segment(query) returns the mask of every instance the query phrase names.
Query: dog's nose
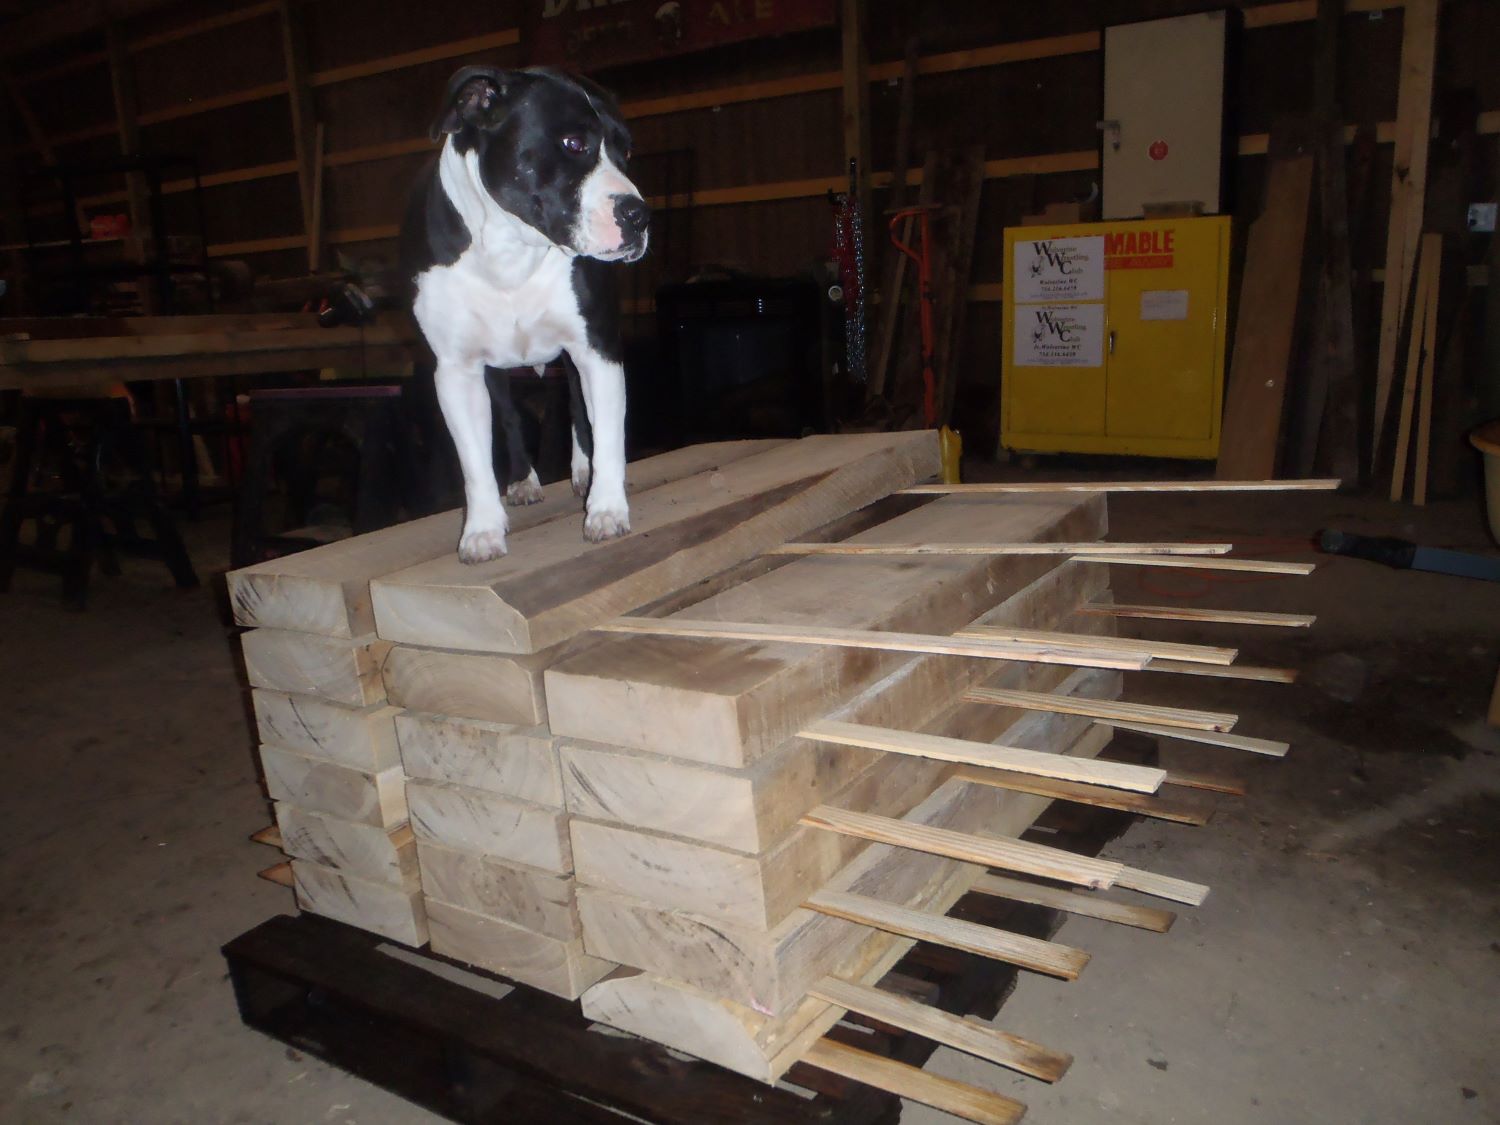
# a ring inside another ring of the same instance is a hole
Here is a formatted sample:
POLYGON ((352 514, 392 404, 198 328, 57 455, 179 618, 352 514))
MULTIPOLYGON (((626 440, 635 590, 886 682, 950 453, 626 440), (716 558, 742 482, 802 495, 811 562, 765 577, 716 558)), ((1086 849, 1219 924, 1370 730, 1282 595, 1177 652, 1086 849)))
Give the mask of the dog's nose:
POLYGON ((645 231, 649 223, 651 208, 641 197, 631 195, 617 197, 614 210, 616 219, 622 230, 626 230, 638 233, 645 231))

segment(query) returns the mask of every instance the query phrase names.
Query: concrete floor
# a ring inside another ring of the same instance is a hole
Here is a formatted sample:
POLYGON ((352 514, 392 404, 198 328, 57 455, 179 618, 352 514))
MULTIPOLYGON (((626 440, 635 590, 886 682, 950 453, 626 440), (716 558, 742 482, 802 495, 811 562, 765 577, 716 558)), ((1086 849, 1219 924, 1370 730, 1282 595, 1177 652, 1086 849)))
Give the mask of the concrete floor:
MULTIPOLYGON (((1131 698, 1240 711, 1243 731, 1293 742, 1284 762, 1174 742, 1168 760, 1245 773, 1251 796, 1227 800, 1207 828, 1139 823, 1107 853, 1140 866, 1211 883, 1214 894, 1165 936, 1070 919, 1057 938, 1094 953, 1085 975, 1070 985, 1027 974, 1001 1015, 1001 1027, 1076 1054, 1074 1069, 1054 1088, 942 1050, 931 1066, 1028 1101, 1033 1121, 1062 1124, 1500 1122, 1498 989, 1500 982, 1500 738, 1481 719, 1500 658, 1500 586, 1332 560, 1311 577, 1211 584, 1177 572, 1115 568, 1119 599, 1317 612, 1313 632, 1152 624, 1150 633, 1175 640, 1233 634, 1250 661, 1301 666, 1304 680, 1291 687, 1139 673, 1126 689, 1131 698)), ((0 799, 8 842, 0 856, 0 918, 6 943, 0 983, 0 1120, 29 1123, 420 1122, 430 1115, 243 1028, 237 1021, 218 945, 289 904, 289 893, 252 877, 273 855, 245 838, 267 822, 230 636, 210 591, 175 592, 157 566, 134 562, 120 579, 98 579, 86 614, 59 609, 54 580, 23 574, 0 604, 0 700, 9 780, 0 799)), ((1490 550, 1475 503, 1436 504, 1424 511, 1332 495, 1117 498, 1115 539, 1230 537, 1270 557, 1309 557, 1300 543, 1321 526, 1411 536, 1433 545, 1490 550)), ((223 570, 227 527, 211 520, 189 530, 202 573, 223 570)), ((947 1120, 915 1106, 906 1121, 947 1120)))

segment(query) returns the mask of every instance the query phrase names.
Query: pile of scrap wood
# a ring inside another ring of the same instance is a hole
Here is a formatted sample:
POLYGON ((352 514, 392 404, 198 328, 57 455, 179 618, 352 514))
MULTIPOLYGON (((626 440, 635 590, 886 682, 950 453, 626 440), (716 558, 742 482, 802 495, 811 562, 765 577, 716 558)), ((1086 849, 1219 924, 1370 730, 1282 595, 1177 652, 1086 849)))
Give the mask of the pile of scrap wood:
MULTIPOLYGON (((1162 932, 1170 913, 1093 894, 1112 887, 1196 905, 1206 886, 1018 838, 1054 799, 1202 824, 1207 812, 1189 790, 1225 786, 1221 780, 1097 758, 1115 726, 1271 755, 1287 747, 1230 732, 1235 715, 1120 702, 1125 670, 1285 680, 1283 671, 1239 666, 1236 649, 1119 638, 1117 620, 1185 612, 1113 604, 1108 574, 1120 564, 1306 572, 1307 566, 1226 558, 1228 544, 1107 542, 1106 489, 1174 489, 1174 485, 922 486, 939 472, 936 435, 923 431, 696 446, 632 465, 632 536, 585 546, 577 501, 562 481, 535 507, 514 510, 510 556, 467 568, 453 554, 460 514, 448 513, 234 572, 229 586, 256 694, 266 772, 300 906, 573 999, 590 1018, 772 1083, 799 1060, 985 1121, 1014 1121, 1021 1104, 853 1049, 826 1034, 849 1010, 887 1021, 1045 1081, 1062 1076, 1068 1055, 874 987, 917 941, 954 947, 1067 980, 1080 975, 1087 952, 946 916, 971 889, 1162 932)), ((1197 620, 1303 626, 1311 619, 1196 610, 1197 620)))

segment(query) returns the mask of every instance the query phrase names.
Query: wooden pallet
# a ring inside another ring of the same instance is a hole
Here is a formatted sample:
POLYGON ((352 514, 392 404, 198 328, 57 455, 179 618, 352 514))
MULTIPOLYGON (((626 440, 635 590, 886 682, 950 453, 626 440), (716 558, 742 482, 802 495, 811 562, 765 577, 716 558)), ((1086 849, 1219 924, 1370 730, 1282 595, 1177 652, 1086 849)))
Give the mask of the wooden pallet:
MULTIPOLYGON (((600 1031, 568 1001, 462 964, 461 968, 491 986, 482 991, 385 952, 378 936, 313 915, 272 918, 229 942, 223 949, 242 1020, 249 1026, 457 1122, 534 1121, 618 1124, 633 1117, 662 1125, 892 1125, 900 1119, 902 1101, 892 1093, 803 1064, 794 1066, 776 1088, 634 1037, 600 1031), (494 984, 514 988, 500 996, 494 984)), ((980 955, 923 943, 910 951, 882 981, 882 992, 949 1015, 994 1019, 1021 970, 980 955)), ((1128 813, 1057 805, 1030 836, 1084 855, 1095 855, 1134 820, 1128 813)), ((936 1041, 879 1018, 852 1013, 827 1038, 906 1066, 921 1067, 936 1048, 936 1041)), ((951 911, 951 917, 1037 939, 1050 938, 1061 922, 1059 911, 990 893, 970 893, 951 911)), ((1116 739, 1109 756, 1138 763, 1154 756, 1154 744, 1127 734, 1116 739)), ((425 952, 419 956, 438 966, 459 964, 425 952)), ((1044 900, 1057 893, 1037 884, 1034 890, 1044 900)))

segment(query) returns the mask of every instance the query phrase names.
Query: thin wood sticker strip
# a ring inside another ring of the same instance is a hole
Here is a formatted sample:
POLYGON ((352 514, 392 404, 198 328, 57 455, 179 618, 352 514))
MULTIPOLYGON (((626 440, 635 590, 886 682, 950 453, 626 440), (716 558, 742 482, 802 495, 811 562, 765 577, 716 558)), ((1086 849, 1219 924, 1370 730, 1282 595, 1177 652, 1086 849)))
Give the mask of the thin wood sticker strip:
POLYGON ((1002 769, 980 769, 966 768, 954 775, 967 782, 1104 808, 1109 808, 1157 819, 1198 826, 1206 824, 1213 810, 1205 806, 1180 800, 1124 791, 1109 787, 1059 780, 1002 769))
POLYGON ((1064 482, 1015 482, 960 484, 926 484, 909 487, 900 491, 906 494, 998 495, 1073 492, 1081 493, 1098 492, 1132 493, 1175 492, 1312 491, 1336 490, 1342 482, 1337 479, 1302 479, 1298 480, 1064 482))
POLYGON ((905 996, 835 976, 827 976, 813 985, 808 994, 840 1008, 889 1024, 971 1055, 1049 1082, 1060 1079, 1072 1063, 1072 1056, 964 1017, 958 1016, 905 996))
POLYGON ((1091 957, 1088 953, 1056 943, 966 921, 913 909, 864 895, 824 890, 813 894, 802 904, 808 909, 901 936, 932 943, 1015 965, 1064 980, 1075 980, 1091 957))
POLYGON ((1316 617, 1311 615, 1253 611, 1110 603, 1095 603, 1083 607, 1083 612, 1095 615, 1140 619, 1307 628, 1314 624, 1316 617))
POLYGON ((1147 665, 1147 670, 1165 658, 1191 663, 1199 662, 1216 665, 1231 665, 1238 655, 1238 650, 1234 648, 1179 643, 1132 637, 1117 637, 1015 628, 1009 626, 977 625, 955 631, 954 636, 982 639, 1012 640, 1030 643, 1052 643, 1099 651, 1145 653, 1151 657, 1147 665))
POLYGON ((1117 881, 1118 886, 1194 906, 1201 905, 1211 891, 1208 886, 1182 879, 1125 867, 1117 881))
POLYGON ((942 1077, 883 1056, 875 1055, 826 1038, 814 1042, 802 1056, 801 1062, 837 1075, 935 1108, 980 1125, 1018 1125, 1027 1109, 1023 1103, 971 1085, 942 1077))
POLYGON ((980 876, 972 888, 974 892, 1041 906, 1087 917, 1162 933, 1169 931, 1177 916, 1174 912, 1157 908, 1117 902, 1093 894, 1067 890, 991 874, 980 876))
POLYGON ((1092 554, 1078 554, 1071 559, 1076 562, 1095 562, 1131 565, 1305 576, 1316 570, 1316 564, 1232 558, 1191 558, 1171 556, 1115 556, 1092 554))
POLYGON ((593 627, 595 631, 645 635, 794 643, 948 655, 1129 670, 1142 670, 1150 659, 1142 654, 1100 652, 1062 645, 1028 644, 846 628, 689 620, 681 619, 620 618, 593 627))
POLYGON ((1246 782, 1241 778, 1231 775, 1189 770, 1169 768, 1164 784, 1174 786, 1224 794, 1234 796, 1244 796, 1247 792, 1246 782))
POLYGON ((1226 731, 1232 728, 1239 718, 1233 714, 1193 710, 1112 700, 1103 700, 1053 693, 979 687, 969 689, 962 697, 967 701, 1082 716, 1109 721, 1118 720, 1155 723, 1162 726, 1204 730, 1226 731))
POLYGON ((1150 672, 1163 672, 1262 682, 1291 683, 1296 681, 1298 674, 1294 669, 1231 664, 1223 666, 1168 659, 1152 658, 1144 670, 1150 672))
POLYGON ((284 861, 258 872, 258 877, 287 888, 293 888, 294 882, 290 861, 284 861))
POLYGON ((1241 750, 1271 757, 1285 757, 1291 745, 1286 742, 1214 731, 1199 731, 1148 723, 1118 720, 1097 720, 1102 724, 1152 735, 1182 739, 1203 744, 1241 750))
POLYGON ((271 824, 252 834, 249 838, 251 842, 269 846, 280 849, 284 846, 279 826, 271 824))
POLYGON ((771 549, 767 554, 851 556, 901 556, 1070 555, 1079 553, 1136 555, 1219 556, 1228 554, 1232 547, 1230 543, 1109 543, 1096 541, 1071 543, 1053 542, 978 543, 957 542, 901 543, 795 542, 771 549))
POLYGON ((799 732, 799 737, 820 742, 859 747, 1059 779, 1148 793, 1157 792, 1165 777, 1165 770, 1125 763, 1102 761, 1022 748, 832 720, 820 720, 799 732))
POLYGON ((823 805, 815 808, 801 818, 803 824, 856 837, 984 865, 1102 890, 1114 884, 1124 866, 1120 863, 1078 855, 1059 849, 1011 838, 981 837, 926 825, 823 805))

